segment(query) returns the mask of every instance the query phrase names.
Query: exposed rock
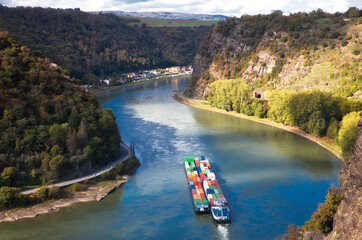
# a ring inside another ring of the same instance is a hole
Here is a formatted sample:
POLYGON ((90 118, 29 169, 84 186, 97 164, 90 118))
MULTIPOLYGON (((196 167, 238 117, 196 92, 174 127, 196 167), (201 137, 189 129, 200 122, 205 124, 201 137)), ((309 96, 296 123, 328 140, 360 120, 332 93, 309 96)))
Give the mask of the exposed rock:
POLYGON ((277 57, 269 53, 270 52, 266 50, 262 50, 257 54, 258 58, 258 62, 254 64, 253 63, 252 61, 249 62, 249 66, 244 73, 243 72, 242 78, 246 79, 257 80, 261 79, 266 73, 271 73, 276 63, 277 57))
MULTIPOLYGON (((336 213, 334 217, 333 230, 323 239, 328 240, 343 240, 347 239, 360 240, 362 239, 362 129, 358 134, 353 153, 346 164, 340 175, 340 185, 339 190, 342 195, 343 193, 343 199, 339 205, 336 213)), ((361 114, 361 119, 358 126, 362 126, 362 112, 361 114)))

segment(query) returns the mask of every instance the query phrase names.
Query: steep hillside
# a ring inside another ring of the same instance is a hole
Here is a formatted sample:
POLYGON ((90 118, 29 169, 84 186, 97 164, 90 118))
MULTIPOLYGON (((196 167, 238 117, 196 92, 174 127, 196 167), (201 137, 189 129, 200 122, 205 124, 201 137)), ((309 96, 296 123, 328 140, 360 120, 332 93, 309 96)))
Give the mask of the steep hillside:
POLYGON ((283 16, 280 11, 275 11, 269 15, 245 16, 238 18, 230 18, 217 24, 207 38, 203 40, 194 62, 194 73, 188 87, 187 94, 194 97, 199 98, 206 96, 210 90, 210 83, 218 79, 239 78, 243 79, 254 88, 262 87, 263 90, 278 89, 290 89, 298 92, 308 89, 318 89, 324 91, 331 91, 341 96, 362 100, 361 48, 362 36, 362 18, 352 17, 361 15, 359 9, 351 9, 345 15, 348 19, 340 14, 328 14, 321 11, 307 13, 297 13, 290 16, 283 16))
POLYGON ((84 91, 77 81, 64 74, 63 70, 49 60, 32 54, 28 48, 17 44, 13 37, 6 33, 0 31, 0 169, 0 186, 16 187, 27 185, 36 185, 81 175, 90 171, 94 167, 116 159, 120 153, 120 137, 113 113, 110 109, 102 109, 98 102, 97 97, 84 91))
MULTIPOLYGON (((340 175, 340 187, 337 189, 333 189, 333 193, 338 193, 342 195, 343 199, 339 205, 333 222, 333 231, 324 238, 325 240, 350 239, 362 239, 362 215, 361 217, 362 209, 362 131, 360 130, 357 137, 353 153, 342 171, 340 175)), ((361 118, 358 123, 358 125, 362 130, 362 113, 361 114, 361 118)))
POLYGON ((43 56, 49 57, 51 61, 59 65, 64 69, 69 71, 71 75, 86 82, 98 80, 93 75, 98 77, 113 76, 117 77, 120 73, 145 69, 175 65, 190 65, 196 53, 200 43, 209 31, 211 27, 181 28, 158 28, 136 27, 128 25, 126 20, 112 14, 92 14, 70 9, 66 10, 61 9, 25 8, 21 7, 15 8, 9 8, 0 5, 0 30, 7 31, 15 37, 19 43, 27 46, 34 50, 40 51, 43 56))

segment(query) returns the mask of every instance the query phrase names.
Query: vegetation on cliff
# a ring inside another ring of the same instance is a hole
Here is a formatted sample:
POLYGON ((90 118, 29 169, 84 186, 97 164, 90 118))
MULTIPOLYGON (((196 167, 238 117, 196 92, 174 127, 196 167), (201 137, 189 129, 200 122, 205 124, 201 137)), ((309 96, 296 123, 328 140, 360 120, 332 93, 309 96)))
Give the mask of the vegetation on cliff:
POLYGON ((6 33, 1 31, 0 36, 0 135, 1 142, 0 149, 0 186, 17 187, 28 185, 37 185, 78 176, 88 172, 97 166, 102 165, 117 158, 120 153, 120 137, 113 113, 110 109, 102 109, 94 95, 84 91, 83 87, 79 85, 77 81, 64 74, 63 70, 49 60, 32 54, 28 48, 17 44, 13 37, 6 33))
POLYGON ((84 83, 95 84, 99 77, 119 77, 120 73, 173 65, 187 65, 191 63, 201 41, 209 31, 210 27, 153 28, 130 26, 127 20, 111 14, 92 14, 70 9, 32 8, 26 7, 9 8, 0 5, 0 30, 7 31, 15 37, 18 42, 47 57, 53 62, 59 65, 72 76, 81 79, 84 83))
POLYGON ((286 16, 282 15, 281 11, 276 11, 268 15, 244 16, 237 18, 232 18, 219 22, 210 34, 202 42, 194 63, 194 73, 187 93, 192 96, 203 97, 208 93, 210 83, 218 79, 240 78, 245 79, 252 88, 262 87, 264 89, 288 89, 298 92, 309 89, 317 89, 323 91, 329 91, 336 95, 358 99, 362 99, 362 81, 360 57, 362 36, 362 24, 361 11, 356 8, 351 8, 345 13, 329 14, 320 9, 307 13, 297 13, 286 16))

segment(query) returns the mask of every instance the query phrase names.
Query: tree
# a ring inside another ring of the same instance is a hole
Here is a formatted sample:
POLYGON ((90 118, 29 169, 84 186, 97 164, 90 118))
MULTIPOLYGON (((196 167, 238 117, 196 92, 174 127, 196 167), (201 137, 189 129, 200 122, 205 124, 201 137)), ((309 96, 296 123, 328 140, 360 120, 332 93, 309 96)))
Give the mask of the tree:
POLYGON ((74 153, 77 149, 77 146, 75 138, 71 131, 69 130, 67 135, 67 139, 66 142, 67 148, 70 153, 74 153))
POLYGON ((338 139, 337 141, 342 150, 342 153, 346 160, 352 152, 354 147, 358 132, 362 129, 358 126, 358 122, 361 117, 360 116, 360 112, 352 112, 343 117, 343 118, 340 124, 340 129, 338 135, 338 139))
POLYGON ((17 200, 19 193, 19 189, 17 188, 5 186, 0 188, 0 208, 11 208, 15 206, 16 206, 17 200))
POLYGON ((18 170, 14 167, 6 167, 1 174, 2 183, 7 186, 17 186, 18 175, 18 170))

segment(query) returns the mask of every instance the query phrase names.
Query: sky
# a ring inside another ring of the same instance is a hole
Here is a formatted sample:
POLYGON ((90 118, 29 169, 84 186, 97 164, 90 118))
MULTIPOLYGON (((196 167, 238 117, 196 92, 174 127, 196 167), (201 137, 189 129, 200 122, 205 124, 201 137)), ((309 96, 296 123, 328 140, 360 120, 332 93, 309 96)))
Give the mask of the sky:
POLYGON ((362 0, 0 0, 1 5, 10 7, 23 6, 40 7, 63 8, 79 8, 83 11, 104 11, 108 10, 121 11, 163 11, 188 13, 219 14, 230 16, 240 16, 246 14, 252 15, 257 14, 269 14, 273 10, 281 10, 286 14, 298 12, 309 12, 320 8, 327 12, 333 13, 336 12, 344 12, 350 7, 355 7, 362 8, 362 0))

